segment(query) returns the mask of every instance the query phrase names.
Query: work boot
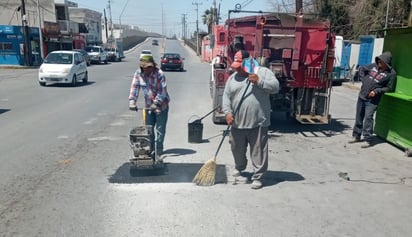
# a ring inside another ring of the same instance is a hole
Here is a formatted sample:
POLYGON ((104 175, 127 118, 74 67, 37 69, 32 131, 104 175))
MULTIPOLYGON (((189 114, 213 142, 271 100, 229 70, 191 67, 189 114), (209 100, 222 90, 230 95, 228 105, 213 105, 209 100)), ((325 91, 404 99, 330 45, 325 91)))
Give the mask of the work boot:
POLYGON ((251 183, 251 188, 254 189, 259 189, 263 187, 263 185, 261 181, 259 180, 253 180, 252 185, 251 183))
POLYGON ((361 142, 360 138, 355 137, 351 137, 353 138, 349 140, 348 143, 351 144, 361 142))

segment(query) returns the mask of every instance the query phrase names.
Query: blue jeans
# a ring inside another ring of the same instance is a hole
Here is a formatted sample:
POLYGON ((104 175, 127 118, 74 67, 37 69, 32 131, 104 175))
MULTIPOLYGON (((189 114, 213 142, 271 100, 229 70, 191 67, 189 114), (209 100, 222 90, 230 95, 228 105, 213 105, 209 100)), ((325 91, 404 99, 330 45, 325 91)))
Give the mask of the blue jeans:
POLYGON ((355 124, 353 130, 352 136, 356 138, 360 139, 363 134, 364 141, 371 142, 373 136, 374 114, 377 108, 377 104, 374 104, 369 101, 358 98, 357 102, 356 113, 355 124))
POLYGON ((162 110, 160 114, 157 114, 148 110, 146 110, 146 125, 151 125, 152 127, 152 134, 156 135, 155 136, 151 136, 151 148, 152 152, 156 147, 158 155, 162 153, 164 148, 164 140, 166 131, 166 127, 168 118, 168 113, 169 109, 168 107, 163 110, 162 110))

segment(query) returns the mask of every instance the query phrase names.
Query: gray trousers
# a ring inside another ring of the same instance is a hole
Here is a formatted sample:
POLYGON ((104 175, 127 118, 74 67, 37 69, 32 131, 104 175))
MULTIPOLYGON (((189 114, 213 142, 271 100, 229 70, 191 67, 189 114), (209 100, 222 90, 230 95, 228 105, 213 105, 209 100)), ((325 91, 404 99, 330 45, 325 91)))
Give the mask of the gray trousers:
POLYGON ((267 171, 268 165, 268 127, 259 127, 251 129, 241 129, 231 128, 231 132, 230 134, 229 141, 231 145, 231 150, 234 158, 235 166, 236 170, 242 171, 246 169, 247 165, 247 147, 249 144, 250 150, 250 157, 253 167, 253 171, 252 180, 260 180, 263 174, 267 171))

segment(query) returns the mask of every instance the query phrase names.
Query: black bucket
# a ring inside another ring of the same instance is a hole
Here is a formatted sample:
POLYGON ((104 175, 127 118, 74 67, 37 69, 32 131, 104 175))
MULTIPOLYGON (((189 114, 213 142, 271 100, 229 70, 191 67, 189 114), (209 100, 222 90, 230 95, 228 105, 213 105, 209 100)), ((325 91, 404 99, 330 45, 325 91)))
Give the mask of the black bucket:
POLYGON ((193 122, 188 123, 188 142, 191 143, 200 143, 203 141, 202 137, 203 129, 203 125, 200 120, 196 120, 193 122))

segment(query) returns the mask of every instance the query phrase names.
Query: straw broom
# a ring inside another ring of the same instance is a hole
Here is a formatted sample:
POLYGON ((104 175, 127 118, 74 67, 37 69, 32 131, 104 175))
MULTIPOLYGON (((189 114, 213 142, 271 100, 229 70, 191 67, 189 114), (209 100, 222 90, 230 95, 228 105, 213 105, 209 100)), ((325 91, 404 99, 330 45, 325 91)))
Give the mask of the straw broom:
MULTIPOLYGON (((215 154, 213 158, 209 160, 203 165, 194 178, 193 181, 196 185, 203 186, 211 186, 215 184, 216 168, 216 161, 217 155, 221 147, 226 136, 229 132, 231 127, 229 124, 227 128, 224 132, 221 140, 215 154)), ((235 116, 237 113, 244 99, 249 86, 250 86, 250 81, 248 81, 247 85, 243 93, 239 103, 233 115, 235 116)))
POLYGON ((210 186, 215 184, 216 168, 216 161, 217 155, 227 134, 228 134, 231 126, 229 125, 225 131, 220 142, 215 154, 213 158, 207 161, 201 168, 196 175, 193 180, 193 182, 200 186, 210 186))

